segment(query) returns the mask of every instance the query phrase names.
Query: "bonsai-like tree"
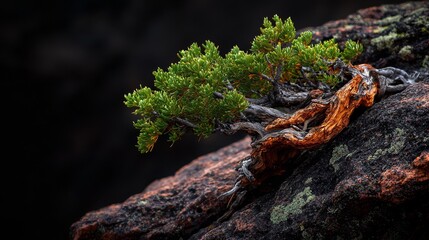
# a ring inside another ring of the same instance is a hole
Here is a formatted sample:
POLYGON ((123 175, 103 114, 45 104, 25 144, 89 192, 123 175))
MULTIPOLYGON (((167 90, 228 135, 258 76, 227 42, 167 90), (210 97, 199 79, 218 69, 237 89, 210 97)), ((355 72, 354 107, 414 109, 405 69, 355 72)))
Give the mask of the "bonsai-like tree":
POLYGON ((284 21, 276 15, 272 19, 264 18, 261 34, 255 37, 249 51, 244 51, 235 46, 225 56, 221 56, 216 45, 208 40, 201 46, 195 43, 186 50, 179 51, 179 61, 171 65, 167 70, 159 69, 154 72, 156 90, 144 86, 125 96, 125 105, 136 110, 132 112, 140 117, 134 124, 140 131, 138 138, 138 149, 144 153, 151 150, 160 135, 168 134, 170 142, 178 140, 187 130, 191 130, 199 137, 206 137, 216 131, 232 134, 238 131, 246 131, 252 138, 252 154, 241 162, 236 186, 224 195, 229 195, 250 184, 257 185, 273 175, 282 174, 285 170, 282 166, 299 155, 303 150, 315 148, 329 141, 345 128, 354 109, 360 106, 371 107, 376 96, 381 96, 387 92, 401 91, 416 78, 399 69, 389 68, 378 70, 366 64, 355 66, 351 64, 363 50, 362 44, 349 40, 341 47, 333 39, 317 43, 312 42, 312 32, 306 31, 298 35, 290 18, 284 21))

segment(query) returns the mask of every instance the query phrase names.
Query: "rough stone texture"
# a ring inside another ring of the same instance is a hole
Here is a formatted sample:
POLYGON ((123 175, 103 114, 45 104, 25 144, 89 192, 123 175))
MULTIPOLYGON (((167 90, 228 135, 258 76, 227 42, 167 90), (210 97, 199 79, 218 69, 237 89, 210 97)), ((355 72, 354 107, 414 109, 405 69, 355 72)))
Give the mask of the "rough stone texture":
MULTIPOLYGON (((309 151, 302 155, 298 164, 280 179, 274 179, 266 185, 248 194, 240 206, 235 206, 230 217, 220 219, 228 210, 228 199, 218 198, 221 193, 231 188, 236 176, 234 168, 250 151, 250 139, 245 139, 230 146, 197 159, 177 172, 174 176, 154 182, 142 193, 134 195, 124 202, 89 213, 71 227, 71 238, 75 240, 92 239, 288 239, 427 239, 429 232, 427 225, 429 221, 429 78, 409 87, 400 93, 386 97, 367 110, 358 111, 352 118, 351 124, 330 143, 315 151, 309 151)), ((341 44, 346 37, 361 41, 365 47, 365 52, 359 60, 371 63, 378 67, 397 66, 410 70, 420 71, 428 64, 429 36, 428 24, 429 2, 414 2, 395 6, 391 5, 364 9, 346 19, 328 23, 314 30, 319 40, 335 36, 341 44)))
POLYGON ((207 226, 227 210, 227 199, 218 199, 218 196, 232 187, 236 176, 234 168, 242 158, 250 154, 250 139, 245 139, 213 153, 198 158, 178 171, 174 176, 155 181, 146 188, 144 192, 133 196, 123 203, 110 206, 101 210, 89 213, 79 222, 73 225, 73 239, 138 239, 142 237, 150 239, 177 239, 183 236, 189 236, 202 227, 207 226))
POLYGON ((277 191, 260 196, 235 213, 229 220, 218 225, 205 228, 193 236, 194 239, 228 239, 232 238, 243 239, 250 238, 277 239, 298 238, 335 239, 340 236, 344 239, 354 239, 362 237, 364 239, 427 239, 429 232, 426 226, 429 217, 429 81, 411 86, 403 92, 385 99, 360 116, 342 133, 331 143, 318 151, 307 153, 302 162, 291 175, 285 178, 277 191))
POLYGON ((313 30, 316 40, 325 40, 335 38, 340 45, 349 39, 360 42, 365 46, 364 52, 357 61, 361 63, 368 63, 377 68, 389 66, 394 66, 407 69, 409 68, 413 69, 423 67, 429 68, 429 5, 427 1, 425 2, 411 2, 398 5, 386 5, 364 9, 359 11, 355 14, 349 15, 346 19, 329 22, 320 27, 305 29, 306 30, 313 30))

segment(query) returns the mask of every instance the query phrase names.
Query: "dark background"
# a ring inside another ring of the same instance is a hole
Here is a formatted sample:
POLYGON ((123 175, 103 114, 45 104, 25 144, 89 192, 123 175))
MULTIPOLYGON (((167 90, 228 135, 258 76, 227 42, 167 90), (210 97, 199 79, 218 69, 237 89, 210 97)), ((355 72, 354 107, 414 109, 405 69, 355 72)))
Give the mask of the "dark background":
POLYGON ((29 2, 9 1, 1 7, 1 51, 3 103, 4 114, 3 137, 9 144, 4 146, 2 185, 2 197, 6 214, 1 215, 8 221, 7 230, 13 234, 13 239, 67 239, 69 226, 89 211, 123 201, 133 194, 140 192, 153 180, 174 174, 176 170, 198 156, 217 149, 242 137, 217 135, 204 140, 199 140, 190 134, 173 146, 160 139, 153 152, 141 156, 135 147, 137 132, 131 124, 134 118, 123 104, 123 95, 137 88, 140 84, 152 86, 152 71, 158 67, 165 68, 177 60, 177 52, 188 47, 192 42, 201 43, 208 39, 219 45, 221 53, 227 53, 235 44, 246 50, 250 47, 250 43, 258 33, 264 17, 271 17, 276 14, 285 19, 290 15, 297 29, 310 26, 318 26, 328 21, 343 18, 361 8, 402 1, 361 0, 357 1, 212 1, 206 0, 168 1, 155 1, 133 0, 128 1, 72 0, 66 1, 33 1, 29 2))

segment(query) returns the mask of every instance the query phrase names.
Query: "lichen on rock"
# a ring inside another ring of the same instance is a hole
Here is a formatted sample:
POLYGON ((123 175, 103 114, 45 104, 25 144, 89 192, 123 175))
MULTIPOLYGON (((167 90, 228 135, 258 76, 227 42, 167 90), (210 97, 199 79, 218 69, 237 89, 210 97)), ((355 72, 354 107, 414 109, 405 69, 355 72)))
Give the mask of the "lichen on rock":
POLYGON ((403 47, 402 47, 398 53, 401 59, 409 61, 413 59, 414 59, 413 50, 412 46, 408 45, 407 45, 403 47))
POLYGON ((332 167, 333 167, 335 172, 339 170, 339 165, 338 161, 343 157, 350 155, 348 156, 350 156, 354 153, 350 153, 350 152, 347 146, 348 145, 341 145, 337 146, 333 149, 331 157, 329 162, 332 167))
POLYGON ((376 46, 378 50, 391 49, 393 49, 394 42, 402 38, 406 37, 406 34, 399 34, 395 32, 390 32, 389 34, 380 36, 371 40, 371 43, 376 46))
POLYGON ((271 212, 270 219, 274 224, 277 224, 281 222, 286 221, 289 217, 293 215, 302 213, 302 207, 309 203, 310 202, 316 198, 312 192, 310 187, 305 187, 303 191, 298 193, 289 204, 285 205, 281 205, 275 206, 271 212))
POLYGON ((372 161, 378 159, 378 158, 387 154, 397 154, 401 151, 404 146, 406 139, 406 134, 404 130, 400 128, 396 128, 391 136, 386 136, 386 140, 390 142, 390 146, 387 148, 381 149, 377 149, 372 155, 368 156, 367 161, 372 161))

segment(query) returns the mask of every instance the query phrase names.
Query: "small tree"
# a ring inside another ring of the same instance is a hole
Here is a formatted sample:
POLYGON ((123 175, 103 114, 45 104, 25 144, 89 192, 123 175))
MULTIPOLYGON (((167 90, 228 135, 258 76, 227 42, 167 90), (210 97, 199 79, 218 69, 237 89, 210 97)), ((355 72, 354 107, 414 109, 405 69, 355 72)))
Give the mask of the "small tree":
POLYGON ((302 33, 297 37, 291 18, 283 21, 276 14, 271 21, 265 17, 260 34, 254 40, 249 53, 235 46, 224 57, 220 56, 217 46, 208 40, 201 47, 194 43, 187 49, 179 52, 179 62, 171 65, 166 71, 159 68, 154 74, 156 91, 144 86, 125 96, 127 106, 135 109, 134 113, 141 118, 133 124, 141 131, 138 140, 138 147, 141 152, 147 152, 151 150, 160 135, 168 133, 170 142, 175 142, 190 127, 198 137, 207 137, 216 130, 230 133, 242 129, 252 134, 259 129, 251 124, 235 124, 239 123, 258 123, 286 116, 275 107, 295 107, 307 100, 311 90, 321 89, 327 94, 344 80, 332 68, 338 58, 348 63, 362 51, 362 45, 349 40, 342 52, 333 40, 311 45, 312 33, 308 31, 302 33))
POLYGON ((168 134, 171 142, 178 140, 188 128, 200 137, 205 137, 216 131, 231 134, 241 130, 252 136, 252 154, 243 160, 238 170, 240 175, 234 188, 224 194, 229 195, 249 184, 256 185, 263 183, 270 176, 284 173, 286 164, 306 150, 316 148, 329 141, 347 126, 351 115, 355 109, 361 106, 370 107, 374 102, 376 95, 381 96, 387 92, 399 92, 419 77, 415 75, 410 76, 404 71, 396 68, 376 69, 366 63, 355 66, 350 64, 363 50, 362 45, 350 40, 345 43, 342 51, 334 39, 312 44, 312 34, 309 30, 297 35, 290 17, 285 22, 276 15, 270 20, 265 17, 260 33, 253 41, 250 51, 244 51, 235 46, 225 56, 221 56, 215 44, 207 40, 201 47, 194 43, 187 49, 179 52, 179 61, 173 64, 166 70, 159 69, 154 72, 156 90, 144 86, 125 96, 127 106, 134 109, 134 113, 140 117, 133 125, 141 131, 138 140, 138 147, 141 152, 147 152, 151 150, 161 134, 168 134))

